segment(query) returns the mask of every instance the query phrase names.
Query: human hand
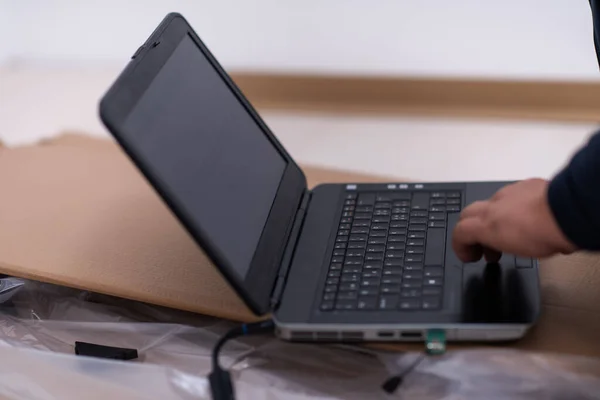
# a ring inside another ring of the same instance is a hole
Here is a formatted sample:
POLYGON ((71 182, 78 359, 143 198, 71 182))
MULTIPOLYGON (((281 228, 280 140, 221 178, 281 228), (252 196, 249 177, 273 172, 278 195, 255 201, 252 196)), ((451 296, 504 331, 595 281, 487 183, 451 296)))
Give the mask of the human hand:
POLYGON ((474 202, 463 210, 453 233, 453 247, 456 254, 463 262, 476 262, 484 255, 488 262, 497 262, 504 252, 526 257, 541 258, 560 253, 567 254, 576 250, 575 246, 566 238, 555 220, 547 200, 548 181, 540 179, 529 179, 504 187, 488 200, 474 202))

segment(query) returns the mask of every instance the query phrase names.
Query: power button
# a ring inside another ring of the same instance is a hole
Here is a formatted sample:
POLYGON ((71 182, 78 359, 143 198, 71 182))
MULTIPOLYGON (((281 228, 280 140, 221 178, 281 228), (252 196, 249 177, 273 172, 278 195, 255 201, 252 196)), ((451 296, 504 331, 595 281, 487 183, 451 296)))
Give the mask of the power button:
POLYGON ((131 59, 135 59, 143 50, 145 46, 143 45, 141 46, 140 46, 132 56, 131 59))

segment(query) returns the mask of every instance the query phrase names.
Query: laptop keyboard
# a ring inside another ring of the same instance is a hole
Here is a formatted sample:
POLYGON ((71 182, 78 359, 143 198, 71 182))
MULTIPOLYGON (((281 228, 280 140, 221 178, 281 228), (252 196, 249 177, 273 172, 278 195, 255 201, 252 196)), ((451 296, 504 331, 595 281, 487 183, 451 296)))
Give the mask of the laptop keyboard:
POLYGON ((442 308, 447 213, 459 212, 461 207, 461 195, 460 191, 416 192, 397 192, 367 193, 347 192, 320 306, 321 311, 346 310, 438 310, 442 308))

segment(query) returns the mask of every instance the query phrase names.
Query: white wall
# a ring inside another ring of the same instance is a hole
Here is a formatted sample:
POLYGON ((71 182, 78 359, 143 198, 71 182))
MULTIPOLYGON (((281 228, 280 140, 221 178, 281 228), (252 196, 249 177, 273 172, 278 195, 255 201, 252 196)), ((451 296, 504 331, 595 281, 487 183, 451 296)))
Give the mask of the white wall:
POLYGON ((394 74, 528 78, 596 79, 600 77, 593 47, 591 17, 587 0, 429 0, 170 0, 0 0, 0 18, 8 19, 0 25, 0 61, 15 58, 89 61, 98 60, 122 65, 168 11, 180 11, 186 16, 226 68, 245 69, 350 73, 394 74))

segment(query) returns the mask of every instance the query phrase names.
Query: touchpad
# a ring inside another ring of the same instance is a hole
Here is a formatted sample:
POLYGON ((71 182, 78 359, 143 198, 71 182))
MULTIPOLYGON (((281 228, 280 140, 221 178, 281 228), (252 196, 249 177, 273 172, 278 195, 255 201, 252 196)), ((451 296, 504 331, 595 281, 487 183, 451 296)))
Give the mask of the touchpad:
POLYGON ((499 263, 488 263, 483 260, 476 263, 465 264, 463 268, 463 321, 469 323, 529 323, 534 317, 535 313, 532 301, 537 293, 534 284, 538 282, 530 275, 535 271, 526 271, 516 267, 514 257, 504 254, 499 263))

